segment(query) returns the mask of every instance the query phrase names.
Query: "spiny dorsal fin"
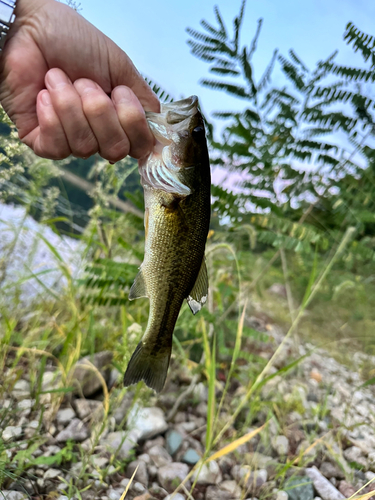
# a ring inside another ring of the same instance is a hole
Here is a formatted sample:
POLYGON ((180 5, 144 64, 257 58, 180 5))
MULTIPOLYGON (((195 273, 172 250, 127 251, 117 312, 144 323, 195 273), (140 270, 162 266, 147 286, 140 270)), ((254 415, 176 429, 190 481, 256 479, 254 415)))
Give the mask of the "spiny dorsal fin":
POLYGON ((208 291, 208 275, 206 265, 204 257, 202 263, 202 264, 196 281, 189 295, 186 299, 190 308, 194 315, 201 309, 203 304, 207 301, 208 291))
POLYGON ((144 297, 148 297, 146 288, 142 271, 142 267, 138 273, 130 290, 129 295, 129 300, 133 300, 137 298, 144 297))

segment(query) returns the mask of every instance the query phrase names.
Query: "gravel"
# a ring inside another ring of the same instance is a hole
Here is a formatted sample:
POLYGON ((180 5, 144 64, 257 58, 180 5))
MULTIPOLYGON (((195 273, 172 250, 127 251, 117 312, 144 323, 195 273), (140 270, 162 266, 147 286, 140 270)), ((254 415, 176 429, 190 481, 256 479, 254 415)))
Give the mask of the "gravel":
MULTIPOLYGON (((28 459, 34 462, 19 481, 8 481, 2 495, 11 500, 21 500, 29 497, 19 490, 21 484, 34 496, 64 499, 66 483, 72 482, 82 491, 82 500, 120 499, 134 472, 135 476, 127 497, 131 500, 164 499, 176 489, 198 463, 198 468, 184 486, 188 489, 195 480, 194 500, 234 500, 240 498, 274 498, 278 500, 339 500, 350 496, 375 477, 375 392, 372 386, 357 389, 362 382, 357 373, 362 362, 375 365, 375 358, 364 354, 353 358, 352 370, 340 364, 325 351, 306 344, 299 347, 299 356, 312 351, 299 365, 298 369, 273 378, 262 389, 260 395, 260 410, 252 423, 253 429, 230 426, 222 441, 214 451, 266 422, 269 409, 281 400, 287 409, 278 423, 272 419, 261 433, 239 447, 236 452, 206 463, 199 469, 199 461, 204 455, 206 434, 207 384, 199 381, 190 397, 183 401, 177 413, 169 421, 167 417, 177 397, 191 384, 191 374, 175 366, 169 385, 161 396, 135 399, 132 391, 124 393, 118 373, 111 368, 112 352, 106 351, 81 359, 71 379, 77 391, 60 399, 60 408, 54 406, 51 394, 42 394, 35 401, 35 389, 26 370, 20 370, 18 379, 0 403, 0 409, 7 416, 3 421, 2 438, 5 443, 4 457, 12 461, 20 450, 26 450, 28 459), (110 389, 108 418, 104 421, 103 379, 110 389), (288 462, 299 462, 286 472, 285 482, 278 473, 288 462), (85 367, 90 363, 94 365, 101 376, 85 367), (28 449, 27 439, 31 439, 39 445, 28 449), (319 417, 319 405, 324 408, 324 419, 319 417), (76 463, 69 455, 68 450, 74 450, 76 463)), ((280 328, 266 323, 254 313, 246 321, 272 336, 272 342, 262 344, 262 356, 269 357, 284 338, 280 328)), ((228 408, 224 405, 220 418, 225 423, 244 395, 244 387, 234 384, 229 389, 228 408)), ((42 391, 60 388, 61 380, 58 372, 46 371, 42 379, 42 391)), ((277 365, 282 367, 291 362, 296 348, 292 341, 286 341, 277 365)), ((174 500, 187 500, 187 493, 182 487, 174 500)), ((362 490, 360 494, 375 490, 375 482, 362 490)), ((239 422, 246 420, 248 408, 239 417, 239 422)), ((217 390, 219 396, 224 386, 218 379, 217 390)))

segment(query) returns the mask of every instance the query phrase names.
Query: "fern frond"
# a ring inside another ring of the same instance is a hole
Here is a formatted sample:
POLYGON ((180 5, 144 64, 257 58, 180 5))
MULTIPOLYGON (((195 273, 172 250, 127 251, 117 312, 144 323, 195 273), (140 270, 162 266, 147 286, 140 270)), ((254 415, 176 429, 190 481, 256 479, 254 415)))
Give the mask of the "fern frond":
POLYGON ((240 72, 237 70, 222 67, 214 66, 212 67, 210 67, 209 71, 213 73, 224 75, 236 76, 240 75, 240 72))
POLYGON ((365 33, 361 31, 351 22, 349 22, 346 27, 344 34, 344 41, 345 39, 350 46, 351 43, 355 52, 360 51, 365 61, 367 61, 370 57, 372 67, 375 67, 375 37, 371 35, 365 33))
POLYGON ((234 38, 233 42, 235 47, 236 52, 238 51, 239 37, 240 29, 242 24, 244 13, 246 2, 246 0, 243 0, 240 9, 239 15, 235 18, 233 23, 234 31, 234 38))
POLYGON ((279 54, 278 59, 281 65, 283 71, 288 78, 294 83, 297 88, 297 89, 302 90, 305 88, 305 83, 302 76, 300 75, 296 66, 295 66, 289 61, 284 57, 280 55, 279 54))
POLYGON ((258 21, 256 32, 250 45, 248 57, 250 61, 252 57, 256 50, 257 46, 257 44, 261 30, 263 22, 263 20, 261 17, 258 21))
POLYGON ((149 78, 145 76, 145 81, 146 81, 153 91, 162 102, 172 102, 173 100, 173 96, 172 96, 164 89, 159 85, 149 78))
POLYGON ((248 83, 251 89, 252 95, 256 95, 257 91, 257 90, 254 83, 253 76, 253 71, 247 54, 246 47, 244 47, 241 56, 241 62, 244 75, 244 76, 248 83))
POLYGON ((265 70, 258 84, 258 91, 259 91, 263 90, 270 81, 272 72, 273 71, 278 52, 278 51, 279 50, 275 49, 272 56, 271 60, 265 70))
POLYGON ((289 49, 289 54, 291 58, 297 65, 301 67, 302 70, 306 73, 308 72, 308 68, 306 66, 302 61, 297 55, 293 49, 289 49))
POLYGON ((214 6, 214 10, 215 16, 219 24, 221 29, 221 34, 222 32, 224 36, 227 37, 227 33, 225 25, 223 21, 218 7, 216 6, 214 6))
POLYGON ((216 81, 203 79, 199 82, 203 85, 209 88, 216 90, 224 90, 230 94, 243 98, 249 98, 250 96, 244 87, 223 82, 218 82, 216 81))

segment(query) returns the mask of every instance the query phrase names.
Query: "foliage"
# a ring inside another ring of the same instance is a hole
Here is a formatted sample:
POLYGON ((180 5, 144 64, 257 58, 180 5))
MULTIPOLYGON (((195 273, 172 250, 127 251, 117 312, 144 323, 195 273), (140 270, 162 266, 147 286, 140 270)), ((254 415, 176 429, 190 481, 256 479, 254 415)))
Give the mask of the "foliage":
POLYGON ((217 111, 214 116, 227 122, 222 138, 211 142, 216 151, 213 163, 245 172, 242 200, 237 195, 232 201, 224 191, 225 210, 220 206, 223 216, 229 217, 232 223, 250 221, 260 231, 259 240, 279 248, 284 246, 289 249, 311 251, 310 244, 326 250, 350 225, 357 228, 357 237, 350 248, 350 259, 373 260, 375 246, 371 236, 374 226, 375 199, 373 167, 375 155, 371 140, 374 134, 372 111, 374 104, 368 84, 374 82, 373 58, 373 38, 362 33, 349 22, 344 37, 363 57, 365 62, 372 59, 369 69, 347 68, 335 64, 336 52, 318 63, 311 71, 293 49, 285 56, 276 50, 260 78, 256 78, 253 57, 258 45, 263 20, 259 20, 255 34, 249 45, 241 43, 245 4, 243 0, 239 13, 234 19, 232 34, 228 31, 217 6, 214 10, 217 27, 202 19, 202 31, 188 28, 190 46, 192 54, 207 63, 212 74, 221 75, 219 79, 201 79, 202 85, 235 96, 243 102, 242 111, 217 111), (277 61, 287 84, 283 87, 272 85, 272 75, 277 61), (246 212, 269 212, 270 217, 256 215, 246 216, 246 212), (304 237, 295 237, 296 232, 304 237))

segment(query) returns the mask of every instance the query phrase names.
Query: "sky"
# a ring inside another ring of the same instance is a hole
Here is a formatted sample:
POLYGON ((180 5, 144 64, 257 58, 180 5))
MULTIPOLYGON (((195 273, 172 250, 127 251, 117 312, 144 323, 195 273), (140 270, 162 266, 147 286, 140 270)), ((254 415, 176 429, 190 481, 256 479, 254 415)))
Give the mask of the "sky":
MULTIPOLYGON (((208 114, 215 110, 239 109, 241 102, 220 92, 207 89, 199 85, 199 79, 209 76, 208 65, 192 56, 186 43, 187 38, 186 27, 200 28, 199 22, 203 18, 215 24, 213 6, 218 5, 228 29, 240 8, 241 0, 140 0, 136 1, 116 0, 79 0, 82 9, 81 14, 113 40, 129 55, 142 74, 151 78, 176 98, 197 94, 204 111, 208 114)), ((373 21, 375 17, 375 0, 247 0, 241 42, 249 44, 255 32, 258 18, 264 18, 263 26, 254 60, 255 76, 259 78, 270 59, 275 48, 285 55, 292 47, 306 64, 313 68, 316 62, 329 56, 335 49, 339 49, 338 63, 357 65, 362 61, 343 41, 343 34, 347 22, 352 21, 363 31, 373 34, 373 21)))
MULTIPOLYGON (((242 0, 135 0, 79 0, 82 15, 120 46, 129 56, 143 75, 152 79, 176 99, 194 94, 199 96, 201 108, 208 117, 213 111, 240 110, 244 101, 201 86, 198 81, 203 78, 216 78, 208 72, 209 65, 193 57, 186 42, 189 37, 185 28, 201 30, 200 21, 204 19, 215 26, 214 5, 218 6, 228 30, 232 34, 232 21, 239 11, 242 0)), ((256 81, 261 77, 276 47, 285 56, 292 47, 308 67, 313 69, 318 61, 326 58, 338 49, 337 63, 361 67, 364 61, 342 39, 347 22, 351 21, 364 32, 373 33, 373 21, 375 17, 375 0, 247 0, 240 43, 249 45, 256 31, 258 18, 263 18, 263 25, 253 63, 256 81)), ((213 182, 232 190, 243 181, 242 173, 230 173, 217 166, 213 171, 213 182)), ((273 83, 278 84, 285 80, 277 65, 273 77, 273 83)), ((214 119, 217 137, 225 124, 214 119)))

